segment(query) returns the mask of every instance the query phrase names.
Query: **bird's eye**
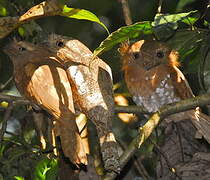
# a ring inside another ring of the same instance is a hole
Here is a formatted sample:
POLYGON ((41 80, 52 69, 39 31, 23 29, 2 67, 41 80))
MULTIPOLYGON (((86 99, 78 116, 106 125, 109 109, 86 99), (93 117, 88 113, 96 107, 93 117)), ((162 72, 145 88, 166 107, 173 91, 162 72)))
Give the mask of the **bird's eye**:
POLYGON ((23 47, 19 47, 18 50, 21 51, 25 51, 27 49, 23 47))
POLYGON ((138 59, 139 57, 139 53, 137 52, 136 51, 133 55, 135 59, 138 59))
POLYGON ((158 58, 163 58, 164 56, 164 52, 162 51, 158 51, 156 55, 157 55, 158 58))
POLYGON ((61 47, 65 46, 63 45, 65 44, 61 41, 57 41, 56 44, 56 46, 61 47))

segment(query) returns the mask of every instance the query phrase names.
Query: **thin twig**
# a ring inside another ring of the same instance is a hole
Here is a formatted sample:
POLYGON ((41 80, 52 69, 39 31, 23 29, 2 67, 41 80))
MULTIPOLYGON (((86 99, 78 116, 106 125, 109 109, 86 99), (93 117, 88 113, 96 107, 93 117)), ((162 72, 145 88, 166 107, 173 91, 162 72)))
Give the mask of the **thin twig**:
POLYGON ((138 171, 140 171, 142 176, 144 180, 150 180, 151 178, 149 175, 149 174, 142 163, 140 159, 141 158, 136 159, 138 158, 134 159, 134 164, 138 171))
POLYGON ((129 6, 128 1, 129 0, 120 0, 120 1, 122 5, 123 13, 126 25, 131 25, 132 24, 132 20, 129 6))
POLYGON ((12 111, 13 105, 14 104, 10 103, 9 104, 4 115, 2 123, 2 127, 0 133, 0 144, 2 142, 4 135, 6 131, 7 126, 7 122, 10 116, 12 111))
POLYGON ((159 0, 158 8, 157 13, 161 13, 162 6, 163 0, 159 0))
POLYGON ((3 91, 10 83, 13 79, 13 77, 10 77, 5 83, 0 85, 0 91, 3 91))
POLYGON ((157 151, 162 155, 160 156, 164 156, 163 157, 166 162, 166 166, 167 165, 169 170, 179 179, 181 180, 181 178, 176 172, 176 171, 171 170, 174 169, 175 169, 171 164, 164 152, 162 152, 160 147, 153 141, 151 141, 153 140, 149 138, 150 141, 154 146, 156 150, 157 151))
MULTIPOLYGON (((133 157, 134 165, 137 170, 144 180, 148 180, 152 178, 150 177, 149 174, 142 163, 140 159, 140 157, 133 157)), ((123 151, 127 148, 127 144, 126 144, 122 141, 121 141, 118 139, 117 141, 123 150, 123 151)))
POLYGON ((30 102, 22 97, 13 96, 11 95, 7 95, 0 93, 0 100, 8 102, 8 103, 13 102, 14 107, 16 105, 25 105, 30 104, 30 102))
POLYGON ((174 123, 176 128, 179 141, 180 149, 182 157, 182 161, 184 162, 185 161, 184 158, 184 153, 182 141, 181 136, 181 132, 180 132, 178 124, 176 124, 174 123))

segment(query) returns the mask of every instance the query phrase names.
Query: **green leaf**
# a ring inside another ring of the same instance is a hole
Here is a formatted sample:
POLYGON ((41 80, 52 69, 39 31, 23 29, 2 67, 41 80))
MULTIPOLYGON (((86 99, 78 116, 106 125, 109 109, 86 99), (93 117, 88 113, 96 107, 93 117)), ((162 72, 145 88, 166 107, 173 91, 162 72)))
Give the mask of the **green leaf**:
POLYGON ((25 180, 24 177, 18 176, 13 177, 17 180, 25 180))
POLYGON ((187 13, 171 14, 170 15, 164 14, 156 14, 156 15, 153 22, 152 23, 153 28, 154 32, 155 35, 158 40, 164 40, 169 39, 173 34, 174 36, 175 31, 178 27, 178 22, 182 22, 184 23, 192 26, 197 20, 199 18, 193 17, 189 17, 189 15, 196 14, 197 11, 192 11, 187 13))
POLYGON ((135 24, 129 26, 125 26, 112 33, 103 41, 101 43, 98 48, 95 49, 94 54, 94 55, 98 55, 112 48, 113 46, 130 38, 136 38, 141 35, 143 34, 145 35, 154 33, 156 35, 157 39, 167 39, 173 35, 178 26, 178 22, 181 21, 187 24, 193 25, 194 23, 197 19, 192 17, 192 18, 188 16, 194 14, 198 11, 192 11, 187 13, 171 14, 172 15, 158 14, 156 15, 154 20, 152 23, 148 21, 143 22, 139 22, 135 24))
POLYGON ((19 35, 23 37, 25 33, 25 29, 23 27, 19 27, 18 30, 19 35))
POLYGON ((95 49, 94 54, 94 55, 98 55, 110 49, 114 46, 121 42, 122 42, 130 38, 136 38, 142 34, 152 34, 152 27, 150 22, 148 21, 144 21, 146 22, 141 22, 133 24, 134 25, 125 26, 120 28, 116 31, 112 33, 103 41, 101 43, 98 48, 95 49))
POLYGON ((56 180, 57 179, 58 169, 58 161, 56 159, 52 159, 49 165, 51 167, 49 171, 47 172, 46 176, 46 180, 56 180))
POLYGON ((65 6, 64 4, 63 9, 60 15, 63 16, 70 18, 78 19, 87 20, 98 23, 99 24, 104 27, 104 28, 108 33, 109 35, 109 32, 107 28, 99 19, 96 15, 91 12, 87 10, 81 9, 69 8, 66 4, 65 6))
POLYGON ((198 20, 198 17, 188 17, 182 20, 182 22, 186 24, 191 25, 191 26, 195 24, 194 23, 198 20))
POLYGON ((3 143, 1 144, 0 145, 0 159, 3 155, 4 151, 6 147, 3 143))
POLYGON ((32 180, 55 180, 57 176, 58 164, 58 163, 56 159, 50 159, 46 158, 42 160, 37 164, 37 166, 35 168, 34 175, 34 179, 32 180))
POLYGON ((1 5, 0 6, 0 15, 3 16, 7 16, 7 9, 1 5))
POLYGON ((195 30, 195 31, 184 29, 186 30, 181 30, 177 31, 175 35, 169 40, 167 42, 170 46, 171 47, 179 52, 179 56, 180 56, 179 60, 184 67, 184 73, 193 73, 198 72, 198 68, 200 63, 201 63, 201 59, 200 55, 199 50, 207 34, 207 32, 200 30, 199 32, 195 30))
POLYGON ((183 57, 189 54, 189 50, 194 49, 198 47, 200 47, 200 45, 203 40, 205 36, 205 31, 199 31, 201 32, 189 30, 184 30, 177 31, 177 33, 169 40, 167 42, 172 48, 177 50, 178 51, 179 51, 180 56, 183 57))
POLYGON ((182 21, 188 18, 188 16, 192 14, 198 12, 196 11, 189 11, 191 12, 184 13, 172 14, 168 15, 162 14, 156 14, 156 15, 153 22, 152 21, 152 26, 154 27, 162 25, 167 24, 173 29, 177 29, 178 25, 177 22, 182 20, 182 21))

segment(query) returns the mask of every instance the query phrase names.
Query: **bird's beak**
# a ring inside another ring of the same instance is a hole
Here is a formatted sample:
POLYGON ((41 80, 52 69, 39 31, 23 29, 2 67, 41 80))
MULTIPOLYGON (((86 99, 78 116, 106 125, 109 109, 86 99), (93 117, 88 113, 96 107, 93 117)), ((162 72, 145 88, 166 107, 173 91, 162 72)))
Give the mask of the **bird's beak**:
POLYGON ((145 64, 147 63, 143 63, 144 69, 148 71, 153 68, 157 67, 157 66, 161 64, 159 63, 154 63, 156 64, 150 63, 145 64))
POLYGON ((161 64, 161 62, 155 61, 154 61, 152 56, 148 55, 143 55, 142 62, 143 68, 147 71, 151 70, 151 69, 156 67, 157 66, 161 64))

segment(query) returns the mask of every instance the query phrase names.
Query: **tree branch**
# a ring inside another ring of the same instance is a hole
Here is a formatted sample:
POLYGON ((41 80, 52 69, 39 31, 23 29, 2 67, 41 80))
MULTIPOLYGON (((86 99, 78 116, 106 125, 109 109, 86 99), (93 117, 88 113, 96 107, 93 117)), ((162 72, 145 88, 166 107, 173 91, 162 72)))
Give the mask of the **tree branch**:
POLYGON ((5 83, 0 85, 0 91, 2 91, 10 84, 13 79, 13 77, 10 77, 5 83))
POLYGON ((128 1, 129 0, 120 0, 120 1, 122 5, 123 13, 125 20, 126 25, 131 25, 132 23, 131 15, 129 6, 128 1))
MULTIPOLYGON (((152 115, 144 126, 139 128, 139 133, 136 138, 135 137, 126 150, 120 158, 120 160, 121 168, 125 166, 125 165, 133 155, 141 146, 147 139, 163 118, 172 114, 173 114, 191 109, 195 108, 198 106, 203 106, 209 104, 210 104, 210 94, 205 94, 196 97, 180 101, 181 102, 174 103, 170 105, 163 106, 158 112, 152 114, 152 115)), ((9 102, 9 103, 13 102, 13 105, 23 105, 30 104, 30 102, 21 97, 6 95, 0 93, 0 100, 3 100, 9 102)), ((130 106, 132 107, 117 106, 116 108, 116 112, 141 113, 146 113, 145 110, 144 111, 142 107, 138 107, 130 106)), ((104 179, 107 180, 112 180, 118 175, 113 172, 109 173, 107 173, 104 179)))
POLYGON ((13 107, 13 103, 9 103, 8 108, 7 106, 6 113, 4 115, 2 123, 2 127, 0 133, 0 144, 2 142, 4 135, 6 131, 7 126, 7 122, 11 114, 13 107))
POLYGON ((161 13, 162 6, 163 0, 159 0, 158 9, 157 8, 157 13, 161 13))
POLYGON ((30 102, 22 97, 13 96, 11 95, 7 95, 0 93, 0 100, 5 101, 9 103, 11 103, 12 101, 13 105, 13 106, 18 105, 25 105, 30 104, 30 102))
POLYGON ((121 106, 117 105, 116 107, 115 105, 115 113, 137 113, 148 114, 152 114, 150 113, 149 112, 144 109, 146 108, 142 108, 144 107, 133 105, 135 106, 121 106))
MULTIPOLYGON (((120 158, 121 169, 122 168, 123 168, 132 156, 133 156, 137 149, 139 149, 141 146, 147 139, 151 134, 153 131, 161 121, 164 118, 169 115, 188 110, 195 108, 195 107, 210 104, 210 94, 205 94, 192 98, 188 99, 162 107, 158 112, 153 113, 153 115, 152 115, 144 126, 139 128, 139 134, 133 140, 120 158)), ((113 180, 117 175, 116 173, 110 172, 111 173, 107 173, 104 179, 105 180, 113 180)))

